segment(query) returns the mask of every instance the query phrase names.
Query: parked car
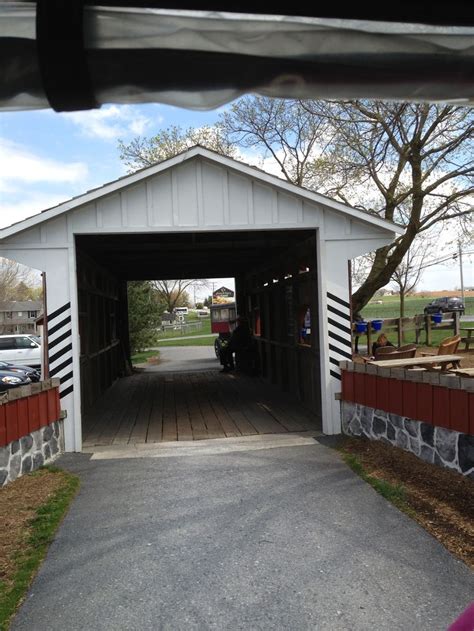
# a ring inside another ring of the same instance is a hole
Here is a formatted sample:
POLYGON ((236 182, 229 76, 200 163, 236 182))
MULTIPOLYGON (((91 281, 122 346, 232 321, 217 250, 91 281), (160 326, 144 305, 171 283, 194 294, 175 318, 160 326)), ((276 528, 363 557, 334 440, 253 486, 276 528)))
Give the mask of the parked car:
POLYGON ((456 312, 460 312, 461 315, 464 315, 465 311, 465 306, 461 299, 457 297, 442 297, 435 299, 424 308, 424 314, 427 315, 435 313, 456 312))
POLYGON ((26 373, 22 372, 0 369, 0 392, 6 391, 10 389, 25 385, 31 384, 31 379, 26 373))
POLYGON ((21 366, 13 364, 8 362, 0 361, 0 371, 3 370, 17 372, 22 373, 28 376, 32 382, 36 382, 40 381, 41 375, 40 371, 34 368, 27 366, 21 366))
POLYGON ((36 368, 41 367, 42 348, 37 336, 25 334, 0 335, 0 361, 14 364, 18 366, 26 366, 36 368))

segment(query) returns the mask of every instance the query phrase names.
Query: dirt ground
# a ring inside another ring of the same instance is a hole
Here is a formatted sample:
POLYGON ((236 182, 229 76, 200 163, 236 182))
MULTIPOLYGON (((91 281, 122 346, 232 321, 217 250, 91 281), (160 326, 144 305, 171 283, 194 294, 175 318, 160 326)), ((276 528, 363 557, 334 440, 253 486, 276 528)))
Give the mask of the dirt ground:
POLYGON ((461 559, 474 570, 474 481, 455 472, 421 461, 414 455, 381 442, 352 438, 344 439, 343 452, 357 455, 367 473, 375 478, 382 479, 394 485, 400 484, 404 487, 408 506, 414 513, 413 518, 452 553, 461 559))
POLYGON ((0 489, 0 524, 2 524, 0 542, 0 581, 8 586, 10 585, 17 566, 14 559, 21 552, 29 537, 30 532, 28 525, 30 521, 35 515, 38 508, 47 502, 50 497, 64 484, 62 476, 52 473, 47 470, 41 470, 31 475, 24 476, 0 489))

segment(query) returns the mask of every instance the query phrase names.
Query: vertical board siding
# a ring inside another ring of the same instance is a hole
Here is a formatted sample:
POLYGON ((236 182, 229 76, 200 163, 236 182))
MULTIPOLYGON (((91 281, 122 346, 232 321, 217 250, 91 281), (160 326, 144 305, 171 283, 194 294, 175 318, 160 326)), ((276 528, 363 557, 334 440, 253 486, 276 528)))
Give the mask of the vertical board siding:
POLYGON ((125 189, 122 193, 122 205, 124 203, 127 226, 132 227, 146 227, 148 222, 147 217, 147 195, 145 182, 125 189))
POLYGON ((419 382, 407 381, 390 377, 382 377, 367 373, 342 370, 342 400, 365 406, 466 434, 474 434, 474 393, 459 389, 419 382))
POLYGON ((247 178, 237 175, 233 173, 229 173, 228 182, 229 208, 229 225, 246 225, 249 221, 249 212, 248 203, 249 189, 251 189, 251 181, 247 178))
POLYGON ((196 164, 184 164, 175 168, 174 176, 176 183, 177 210, 178 226, 195 226, 199 225, 197 197, 197 171, 196 164))
POLYGON ((32 394, 12 401, 8 401, 0 405, 0 448, 4 446, 60 419, 60 397, 58 388, 54 388, 47 390, 32 394))
POLYGON ((208 164, 202 164, 202 187, 203 209, 204 224, 207 226, 213 226, 225 223, 224 214, 224 186, 222 169, 216 167, 208 164))
POLYGON ((149 198, 151 206, 150 212, 151 224, 152 227, 171 227, 173 224, 173 198, 172 179, 170 171, 150 179, 148 183, 149 198))

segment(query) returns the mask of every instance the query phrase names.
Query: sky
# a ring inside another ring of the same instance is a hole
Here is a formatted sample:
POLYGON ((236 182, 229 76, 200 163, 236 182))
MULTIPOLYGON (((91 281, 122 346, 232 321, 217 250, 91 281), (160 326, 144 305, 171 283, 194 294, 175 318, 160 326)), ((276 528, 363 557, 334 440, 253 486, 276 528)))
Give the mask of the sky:
MULTIPOLYGON (((98 110, 57 114, 51 110, 0 112, 0 228, 11 224, 82 193, 125 175, 128 171, 119 158, 118 139, 128 142, 136 136, 150 136, 169 126, 196 127, 216 122, 220 110, 206 112, 192 111, 159 104, 144 105, 107 105, 98 110)), ((459 288, 459 266, 453 262, 429 268, 424 274, 418 288, 427 290, 459 288)), ((474 284, 473 256, 465 257, 464 278, 466 286, 474 284)), ((231 280, 227 279, 226 286, 230 286, 231 280)))

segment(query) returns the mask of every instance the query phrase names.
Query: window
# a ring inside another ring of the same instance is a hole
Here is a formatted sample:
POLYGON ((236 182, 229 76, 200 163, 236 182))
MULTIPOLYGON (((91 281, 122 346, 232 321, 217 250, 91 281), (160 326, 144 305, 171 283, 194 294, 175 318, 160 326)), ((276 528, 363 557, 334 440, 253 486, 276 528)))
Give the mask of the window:
POLYGON ((15 339, 15 338, 11 337, 13 338, 0 338, 0 351, 3 350, 12 350, 16 348, 15 339))
POLYGON ((32 348, 34 344, 33 340, 27 337, 17 337, 16 340, 16 346, 17 348, 26 349, 30 349, 32 348))
POLYGON ((32 311, 28 311, 28 318, 36 318, 38 314, 38 311, 36 310, 32 311))
POLYGON ((8 312, 5 312, 5 317, 9 319, 12 319, 13 315, 14 314, 10 311, 6 311, 8 312))

